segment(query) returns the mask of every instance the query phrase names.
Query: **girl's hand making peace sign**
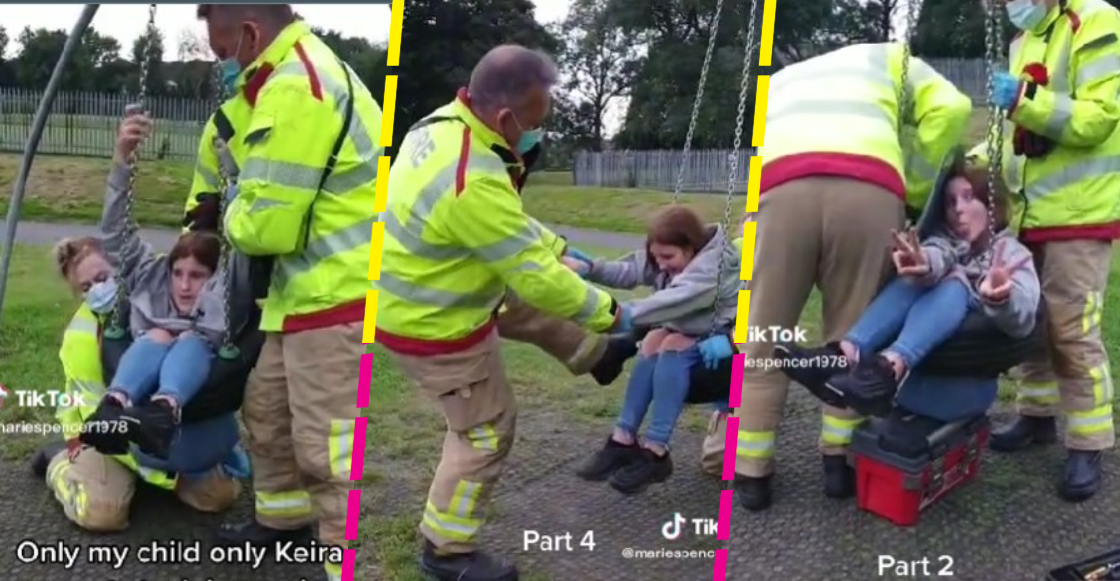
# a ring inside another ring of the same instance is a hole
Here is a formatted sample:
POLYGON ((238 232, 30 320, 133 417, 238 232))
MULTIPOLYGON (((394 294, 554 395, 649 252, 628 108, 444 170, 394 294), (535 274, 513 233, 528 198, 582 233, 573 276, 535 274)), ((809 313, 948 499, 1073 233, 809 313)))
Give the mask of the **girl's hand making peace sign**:
POLYGON ((902 233, 892 230, 893 242, 892 258, 897 271, 901 276, 914 277, 922 276, 931 273, 931 268, 928 258, 921 246, 916 229, 912 228, 902 233))
POLYGON ((1007 244, 998 244, 994 250, 991 264, 988 273, 979 285, 978 291, 982 300, 990 304, 998 304, 1008 300, 1012 289, 1012 277, 1013 273, 1024 267, 1032 257, 1028 254, 1012 264, 1006 264, 1003 254, 1007 244))

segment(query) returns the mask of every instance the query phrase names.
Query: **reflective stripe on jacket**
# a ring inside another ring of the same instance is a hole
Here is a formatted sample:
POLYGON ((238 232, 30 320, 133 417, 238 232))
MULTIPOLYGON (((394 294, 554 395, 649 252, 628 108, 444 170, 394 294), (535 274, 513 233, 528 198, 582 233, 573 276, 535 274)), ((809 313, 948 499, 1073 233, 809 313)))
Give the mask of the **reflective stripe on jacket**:
POLYGON ((221 107, 214 120, 216 133, 233 132, 227 142, 239 172, 239 193, 226 210, 223 228, 234 246, 247 256, 275 257, 268 294, 263 303, 262 329, 266 331, 294 331, 363 321, 365 296, 369 288, 368 271, 372 225, 375 220, 377 162, 383 150, 378 143, 383 115, 378 104, 357 76, 301 21, 289 25, 242 75, 234 97, 221 107), (348 105, 352 101, 352 117, 331 175, 320 188, 335 142, 343 130, 348 105))
MULTIPOLYGON (((1069 0, 1053 8, 1037 29, 1018 35, 1010 44, 1010 73, 1028 80, 1024 70, 1030 65, 1044 65, 1047 75, 1045 86, 1024 81, 1020 96, 1010 110, 1010 120, 1004 123, 1003 176, 1012 193, 1011 221, 1026 242, 1071 239, 1120 239, 1120 87, 1120 11, 1103 0, 1069 0), (1053 141, 1055 147, 1047 155, 1031 159, 1014 155, 1013 135, 1016 126, 1053 141)), ((987 163, 986 144, 981 144, 971 152, 975 160, 987 163)))
POLYGON ((457 351, 485 338, 493 324, 493 317, 509 288, 523 301, 553 315, 570 318, 597 332, 612 327, 618 307, 607 293, 588 284, 556 259, 563 248, 562 240, 525 214, 516 184, 523 165, 501 137, 475 117, 463 93, 457 100, 431 114, 407 135, 389 175, 387 210, 381 217, 385 230, 380 278, 373 285, 379 290, 377 341, 392 350, 416 354, 457 351))
MULTIPOLYGON (((59 354, 65 376, 66 388, 72 402, 78 402, 82 404, 56 407, 55 415, 63 431, 64 438, 69 441, 79 436, 86 418, 92 416, 100 402, 107 394, 100 357, 101 325, 95 314, 83 303, 73 317, 64 334, 59 354)), ((130 454, 112 457, 152 485, 167 490, 175 489, 176 478, 164 472, 143 466, 130 454)))
POLYGON ((762 158, 761 192, 795 179, 817 176, 838 176, 872 183, 892 192, 913 208, 923 208, 944 159, 962 140, 971 112, 971 100, 920 58, 909 57, 907 83, 913 109, 899 137, 899 90, 902 80, 903 47, 897 44, 861 44, 843 48, 786 67, 773 76, 770 83, 765 140, 758 153, 762 158))

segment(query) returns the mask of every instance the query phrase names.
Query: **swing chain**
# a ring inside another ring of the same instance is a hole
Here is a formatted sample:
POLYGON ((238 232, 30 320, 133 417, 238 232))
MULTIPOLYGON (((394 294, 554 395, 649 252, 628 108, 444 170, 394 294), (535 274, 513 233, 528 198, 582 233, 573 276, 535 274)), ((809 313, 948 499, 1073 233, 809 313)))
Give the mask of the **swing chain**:
POLYGON ((683 189, 683 183, 689 154, 698 120, 699 113, 712 60, 715 50, 724 0, 717 0, 715 14, 713 20, 706 54, 702 67, 698 90, 694 102, 685 142, 678 170, 676 185, 672 196, 671 203, 676 204, 683 189))
MULTIPOLYGON (((985 57, 988 75, 987 86, 987 139, 986 148, 989 165, 987 184, 991 196, 995 195, 997 182, 1002 172, 1002 149, 1004 137, 1004 126, 1001 109, 994 103, 994 76, 1002 62, 1000 49, 1002 41, 1000 28, 1002 23, 995 0, 986 0, 985 41, 985 57)), ((988 232, 990 242, 987 252, 987 259, 990 265, 993 255, 996 229, 995 203, 988 203, 988 232)))
MULTIPOLYGON (((239 350, 233 341, 233 331, 231 321, 233 276, 232 275, 232 246, 225 234, 224 219, 228 204, 227 199, 229 187, 236 182, 236 178, 231 176, 223 160, 223 152, 228 153, 231 160, 233 155, 228 152, 228 144, 219 137, 215 137, 213 142, 218 159, 218 169, 220 186, 218 208, 218 234, 221 240, 222 250, 220 265, 223 277, 224 328, 223 343, 220 350, 220 355, 226 359, 232 359, 238 356, 239 350)), ((220 93, 224 96, 224 90, 220 93)))
MULTIPOLYGON (((136 107, 140 113, 147 114, 145 106, 151 57, 155 36, 158 32, 156 25, 157 4, 149 4, 146 32, 147 42, 139 64, 139 89, 136 101, 136 107)), ((139 228, 134 215, 134 195, 140 143, 130 152, 127 162, 129 173, 127 188, 125 195, 125 238, 133 237, 139 228)), ((125 334, 124 315, 125 305, 128 299, 127 278, 122 271, 123 267, 119 255, 114 275, 117 288, 116 304, 113 314, 113 326, 106 332, 113 338, 120 338, 125 334)))
POLYGON ((916 23, 916 19, 913 0, 907 0, 906 7, 907 28, 900 42, 902 47, 902 57, 900 83, 898 91, 899 123, 899 132, 901 137, 907 124, 913 121, 912 89, 910 85, 910 77, 911 45, 916 23))
POLYGON ((733 151, 729 155, 729 167, 728 184, 722 225, 724 233, 723 246, 717 270, 716 291, 713 312, 713 332, 715 331, 719 320, 725 257, 730 238, 731 214, 732 202, 735 192, 739 166, 739 153, 742 147, 742 138, 749 92, 756 37, 758 0, 752 0, 743 62, 733 147, 733 151))

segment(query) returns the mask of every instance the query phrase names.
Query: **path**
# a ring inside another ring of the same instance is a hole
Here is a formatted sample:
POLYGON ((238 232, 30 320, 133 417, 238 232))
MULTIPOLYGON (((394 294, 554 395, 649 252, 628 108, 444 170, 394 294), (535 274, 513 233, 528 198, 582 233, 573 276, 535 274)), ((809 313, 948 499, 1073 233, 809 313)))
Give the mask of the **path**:
MULTIPOLYGON (((17 239, 19 243, 38 245, 51 245, 63 237, 86 236, 98 236, 98 229, 94 225, 52 223, 21 221, 17 229, 17 239)), ((614 233, 561 226, 550 226, 556 233, 568 237, 573 243, 586 244, 620 250, 640 247, 644 242, 644 236, 632 234, 614 233)), ((140 233, 143 238, 163 250, 169 250, 174 243, 177 232, 169 229, 157 229, 143 228, 140 233)), ((5 222, 0 219, 0 230, 4 227, 5 222)))
MULTIPOLYGON (((676 513, 690 519, 716 519, 722 483, 699 473, 695 461, 702 434, 680 433, 675 450, 676 471, 671 480, 637 498, 620 497, 606 486, 585 483, 572 476, 577 463, 602 440, 599 431, 572 428, 542 410, 526 410, 519 423, 521 433, 497 499, 494 519, 486 534, 486 544, 515 559, 534 580, 637 581, 710 578, 712 562, 702 558, 674 558, 670 555, 624 558, 625 551, 729 549, 729 580, 784 579, 795 581, 937 580, 937 570, 952 561, 953 578, 961 581, 1040 580, 1055 567, 1116 548, 1115 524, 1120 516, 1120 454, 1108 453, 1106 485, 1097 497, 1079 506, 1058 501, 1052 490, 1061 458, 1059 448, 1040 449, 1018 456, 986 455, 981 478, 928 510, 915 528, 899 528, 856 509, 853 502, 829 501, 820 494, 819 460, 814 453, 818 414, 806 395, 793 393, 782 435, 776 507, 764 514, 750 514, 735 506, 728 543, 688 531, 674 542, 663 539, 660 528, 676 513), (527 529, 546 534, 572 533, 572 551, 523 551, 522 542, 527 529), (905 560, 930 559, 929 574, 880 573, 876 565, 882 554, 905 560), (579 547, 579 539, 594 530, 594 552, 579 547)), ((316 568, 269 565, 255 571, 243 567, 210 564, 130 565, 116 571, 105 565, 80 564, 67 572, 59 566, 19 564, 13 550, 28 537, 46 543, 117 543, 138 547, 159 539, 207 540, 220 517, 198 515, 149 493, 141 494, 130 532, 103 538, 83 534, 66 524, 40 483, 33 481, 24 465, 0 461, 0 533, 0 568, 15 581, 102 581, 112 579, 163 581, 250 581, 266 577, 284 581, 315 580, 316 568)), ((416 513, 411 492, 407 503, 388 507, 385 495, 365 506, 363 520, 416 513)), ((382 577, 365 557, 358 580, 401 581, 382 577)), ((245 497, 240 512, 249 510, 245 497)))

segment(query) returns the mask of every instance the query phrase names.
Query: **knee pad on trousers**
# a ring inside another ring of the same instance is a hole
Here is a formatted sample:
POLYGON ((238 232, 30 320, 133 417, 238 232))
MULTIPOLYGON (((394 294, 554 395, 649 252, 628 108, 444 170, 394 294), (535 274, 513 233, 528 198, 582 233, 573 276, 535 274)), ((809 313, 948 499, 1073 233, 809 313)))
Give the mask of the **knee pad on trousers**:
POLYGON ((134 488, 126 469, 111 459, 92 454, 76 463, 70 463, 65 450, 53 459, 48 468, 47 483, 62 507, 67 519, 79 527, 90 532, 107 533, 125 531, 129 526, 129 514, 134 488))
POLYGON ((175 493, 182 502, 198 511, 208 513, 218 513, 229 509, 235 504, 241 492, 241 483, 227 474, 219 467, 203 476, 190 478, 180 476, 175 493))

